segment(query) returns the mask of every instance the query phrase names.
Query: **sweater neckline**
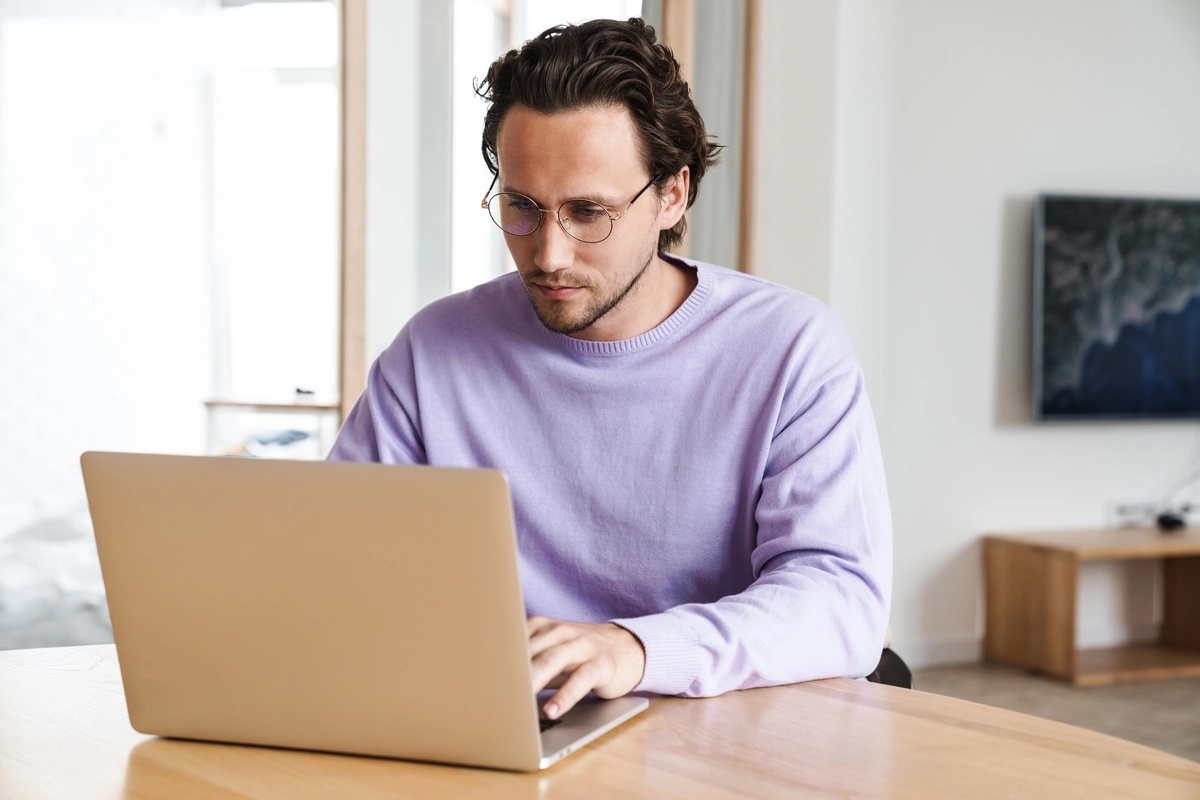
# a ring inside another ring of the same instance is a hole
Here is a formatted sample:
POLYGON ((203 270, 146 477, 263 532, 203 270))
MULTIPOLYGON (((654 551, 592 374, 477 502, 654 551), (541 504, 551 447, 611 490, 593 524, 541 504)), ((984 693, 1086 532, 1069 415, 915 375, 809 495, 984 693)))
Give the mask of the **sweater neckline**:
POLYGON ((579 339, 541 327, 547 334, 554 338, 565 348, 581 353, 597 355, 615 355, 631 353, 657 345, 677 332, 698 310, 711 292, 713 280, 712 269, 700 263, 687 261, 670 253, 659 253, 664 260, 681 268, 694 270, 697 275, 697 284, 679 308, 665 320, 647 332, 632 338, 613 341, 595 341, 579 339))

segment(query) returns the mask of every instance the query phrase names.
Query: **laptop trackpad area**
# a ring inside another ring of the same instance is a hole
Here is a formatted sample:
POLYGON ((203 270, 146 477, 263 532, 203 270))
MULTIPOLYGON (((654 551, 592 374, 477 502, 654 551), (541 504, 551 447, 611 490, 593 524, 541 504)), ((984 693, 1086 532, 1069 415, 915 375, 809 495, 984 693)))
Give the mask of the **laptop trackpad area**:
MULTIPOLYGON (((646 698, 638 696, 627 696, 610 700, 605 700, 589 695, 549 727, 544 726, 541 734, 542 766, 545 767, 599 737, 647 708, 649 703, 646 698)), ((539 692, 537 701, 539 709, 552 696, 553 691, 539 692)))

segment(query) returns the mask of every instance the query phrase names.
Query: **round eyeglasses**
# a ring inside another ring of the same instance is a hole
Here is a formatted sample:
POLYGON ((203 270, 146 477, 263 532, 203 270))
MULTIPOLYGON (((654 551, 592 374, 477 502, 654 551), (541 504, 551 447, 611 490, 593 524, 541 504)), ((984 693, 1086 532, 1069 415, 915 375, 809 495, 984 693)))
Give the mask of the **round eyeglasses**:
POLYGON ((559 224, 570 237, 585 243, 600 243, 611 235, 614 225, 660 176, 653 177, 627 204, 624 209, 616 213, 597 202, 583 199, 568 200, 561 204, 556 213, 539 207, 534 200, 518 193, 506 192, 490 193, 499 178, 496 174, 480 206, 487 209, 492 220, 505 233, 517 236, 526 236, 536 232, 547 214, 554 213, 559 224))

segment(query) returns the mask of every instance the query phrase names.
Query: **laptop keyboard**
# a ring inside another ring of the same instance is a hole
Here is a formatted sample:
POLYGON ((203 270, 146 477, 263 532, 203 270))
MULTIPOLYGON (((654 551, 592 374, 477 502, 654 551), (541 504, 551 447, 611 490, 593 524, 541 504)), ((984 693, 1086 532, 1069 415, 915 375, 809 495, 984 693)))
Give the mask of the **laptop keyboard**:
POLYGON ((540 731, 543 732, 561 723, 562 719, 550 719, 539 716, 540 731))

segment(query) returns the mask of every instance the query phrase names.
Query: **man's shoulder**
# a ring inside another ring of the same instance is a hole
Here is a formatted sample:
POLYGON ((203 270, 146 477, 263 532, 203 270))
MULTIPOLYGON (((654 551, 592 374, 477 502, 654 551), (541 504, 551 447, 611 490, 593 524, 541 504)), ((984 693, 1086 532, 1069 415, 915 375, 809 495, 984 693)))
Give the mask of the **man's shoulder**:
POLYGON ((517 273, 510 272, 471 288, 441 297, 429 302, 413 315, 410 326, 423 332, 440 332, 448 327, 458 330, 477 327, 481 323, 512 321, 514 306, 520 310, 525 293, 517 273))
POLYGON ((516 331, 522 324, 522 305, 528 306, 528 301, 522 301, 524 290, 517 274, 513 271, 472 288, 432 300, 415 312, 403 326, 382 355, 384 360, 407 359, 419 352, 445 352, 450 349, 465 352, 465 348, 479 348, 483 343, 496 341, 501 330, 516 331))
POLYGON ((848 333, 833 311, 821 300, 804 292, 772 282, 760 277, 701 262, 688 261, 699 270, 710 272, 708 328, 710 333, 727 342, 737 342, 739 348, 754 351, 761 360, 776 358, 799 365, 844 365, 857 363, 848 333))
POLYGON ((738 319, 740 324, 746 321, 759 322, 772 328, 785 327, 794 328, 810 324, 837 324, 833 313, 826 304, 814 296, 754 275, 715 265, 689 260, 697 269, 710 271, 712 278, 712 291, 715 309, 718 314, 727 314, 738 319))

